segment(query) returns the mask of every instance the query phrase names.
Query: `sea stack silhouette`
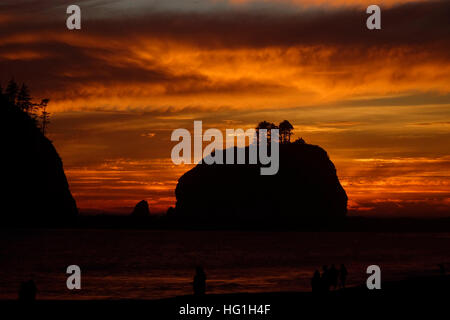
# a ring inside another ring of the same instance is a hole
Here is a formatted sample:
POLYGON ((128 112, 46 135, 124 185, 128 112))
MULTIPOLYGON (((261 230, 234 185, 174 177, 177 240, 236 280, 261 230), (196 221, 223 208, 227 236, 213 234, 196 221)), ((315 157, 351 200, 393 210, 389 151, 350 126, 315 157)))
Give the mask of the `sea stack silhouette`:
POLYGON ((136 204, 136 205, 134 209, 131 214, 132 217, 139 218, 148 217, 150 216, 150 212, 148 202, 145 200, 143 200, 136 204))
MULTIPOLYGON (((221 225, 234 224, 300 227, 305 224, 325 221, 329 222, 340 220, 346 216, 348 199, 345 191, 339 181, 334 164, 330 160, 325 150, 318 146, 305 143, 302 138, 294 142, 280 144, 280 166, 277 175, 260 175, 260 165, 236 164, 232 165, 218 164, 209 165, 205 164, 199 164, 179 178, 175 192, 176 198, 176 207, 172 216, 180 221, 221 225)), ((245 151, 248 156, 249 147, 245 151)))
POLYGON ((42 223, 57 223, 76 216, 78 212, 75 201, 71 194, 63 168, 62 161, 52 143, 41 131, 32 117, 20 109, 4 95, 0 95, 0 109, 2 113, 2 124, 0 128, 2 157, 0 162, 3 173, 1 182, 3 186, 0 198, 2 209, 2 220, 4 224, 24 225, 31 226, 42 223))

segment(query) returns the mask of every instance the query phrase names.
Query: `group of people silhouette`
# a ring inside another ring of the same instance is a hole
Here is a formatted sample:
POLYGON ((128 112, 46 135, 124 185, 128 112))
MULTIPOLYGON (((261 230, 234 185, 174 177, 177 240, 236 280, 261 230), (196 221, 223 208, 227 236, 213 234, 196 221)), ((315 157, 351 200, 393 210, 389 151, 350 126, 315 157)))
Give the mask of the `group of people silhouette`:
MULTIPOLYGON (((329 290, 343 289, 345 288, 348 272, 344 264, 341 264, 340 269, 337 269, 333 263, 329 269, 327 265, 322 266, 322 274, 316 269, 313 276, 311 280, 311 286, 313 292, 321 293, 331 291, 329 290)), ((194 295, 204 295, 206 291, 206 274, 201 266, 197 266, 193 281, 193 287, 194 295)))
MULTIPOLYGON (((337 269, 333 263, 330 268, 326 264, 322 268, 322 274, 316 269, 311 280, 312 293, 323 293, 332 290, 345 289, 348 272, 344 264, 341 264, 340 269, 337 269)), ((206 274, 202 266, 196 266, 196 272, 193 279, 193 289, 194 295, 204 295, 206 292, 206 274)), ((29 280, 22 283, 19 290, 19 300, 25 302, 30 302, 36 299, 37 288, 33 280, 29 280)), ((444 264, 440 264, 440 275, 445 276, 446 272, 444 264)))
MULTIPOLYGON (((322 274, 317 270, 315 271, 311 280, 312 292, 328 292, 332 287, 335 291, 338 288, 345 288, 346 279, 348 274, 347 270, 343 264, 341 266, 339 270, 333 264, 329 269, 327 265, 323 266, 322 274)), ((32 279, 21 284, 19 291, 19 300, 26 302, 34 301, 36 299, 37 287, 32 279)), ((202 266, 197 266, 193 281, 193 289, 194 295, 204 295, 206 292, 206 274, 202 266)))
POLYGON ((322 268, 322 274, 316 269, 312 278, 311 281, 312 292, 317 293, 321 293, 330 291, 331 289, 335 290, 338 288, 342 289, 346 287, 345 286, 348 274, 348 272, 343 263, 338 271, 334 264, 329 268, 326 264, 322 268))

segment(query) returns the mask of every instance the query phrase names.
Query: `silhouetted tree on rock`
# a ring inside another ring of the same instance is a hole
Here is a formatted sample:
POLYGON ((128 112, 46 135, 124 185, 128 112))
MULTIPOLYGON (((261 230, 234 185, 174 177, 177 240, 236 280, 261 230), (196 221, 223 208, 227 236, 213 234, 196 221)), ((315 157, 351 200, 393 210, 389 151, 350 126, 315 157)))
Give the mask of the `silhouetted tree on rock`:
POLYGON ((32 112, 33 105, 31 101, 31 98, 28 87, 24 84, 22 84, 22 85, 19 92, 18 92, 16 104, 21 110, 29 114, 32 112))
POLYGON ((39 106, 42 110, 41 114, 39 117, 41 121, 41 127, 40 125, 41 131, 45 136, 48 125, 50 122, 50 114, 51 113, 47 112, 47 107, 49 100, 50 99, 43 99, 39 105, 39 106))
POLYGON ((14 79, 15 78, 11 78, 7 86, 5 91, 5 95, 9 103, 15 105, 16 101, 16 99, 19 89, 17 84, 14 79))
POLYGON ((256 141, 259 141, 259 138, 260 130, 263 129, 267 130, 267 140, 269 144, 271 140, 271 130, 274 129, 278 129, 278 125, 277 127, 274 123, 266 122, 268 121, 263 121, 259 123, 256 128, 256 132, 258 140, 256 141))
POLYGON ((302 138, 300 138, 296 140, 292 143, 295 144, 305 144, 306 143, 304 139, 302 138))
POLYGON ((290 143, 290 139, 294 128, 290 122, 286 120, 283 120, 279 125, 280 143, 290 143))

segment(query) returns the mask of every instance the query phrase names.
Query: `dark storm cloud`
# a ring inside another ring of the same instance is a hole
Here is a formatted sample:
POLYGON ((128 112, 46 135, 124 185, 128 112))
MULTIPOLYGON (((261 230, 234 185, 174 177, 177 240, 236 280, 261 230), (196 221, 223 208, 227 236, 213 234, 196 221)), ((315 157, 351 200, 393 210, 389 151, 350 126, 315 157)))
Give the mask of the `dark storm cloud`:
MULTIPOLYGON (((405 4, 382 10, 382 31, 369 31, 365 26, 367 15, 364 10, 348 8, 337 10, 326 10, 283 12, 229 10, 197 13, 193 12, 163 12, 151 9, 135 17, 114 15, 114 16, 83 20, 83 33, 102 36, 106 39, 129 38, 144 35, 160 39, 170 39, 208 48, 259 47, 276 46, 317 45, 361 45, 365 46, 382 45, 400 46, 405 45, 420 45, 447 40, 450 34, 448 19, 450 12, 450 1, 437 1, 405 4)), ((20 18, 23 14, 21 5, 14 5, 7 12, 18 20, 7 23, 9 27, 0 29, 0 35, 7 36, 27 31, 60 31, 65 28, 65 11, 59 16, 48 16, 44 13, 31 16, 25 21, 20 18)), ((85 10, 87 16, 92 15, 97 8, 91 6, 85 10)), ((41 8, 55 8, 44 6, 45 1, 37 1, 27 7, 33 7, 39 2, 41 8)))

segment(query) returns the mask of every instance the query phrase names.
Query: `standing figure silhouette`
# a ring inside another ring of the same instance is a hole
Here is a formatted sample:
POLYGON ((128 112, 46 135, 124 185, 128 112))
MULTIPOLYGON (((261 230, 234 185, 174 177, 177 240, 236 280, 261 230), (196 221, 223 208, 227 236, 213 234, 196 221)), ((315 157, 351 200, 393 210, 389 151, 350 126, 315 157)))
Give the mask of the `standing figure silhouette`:
POLYGON ((446 272, 446 271, 444 263, 442 263, 438 265, 439 267, 439 271, 441 276, 445 276, 446 272))
POLYGON ((194 295, 204 295, 206 291, 206 275, 202 267, 197 265, 196 269, 196 273, 194 277, 193 283, 193 287, 194 295))
POLYGON ((339 272, 339 287, 341 288, 345 288, 346 281, 348 273, 348 272, 344 264, 341 264, 341 266, 339 272))
POLYGON ((19 291, 19 301, 26 303, 28 303, 32 302, 36 300, 37 288, 33 280, 29 280, 25 282, 22 282, 19 291))
POLYGON ((332 286, 335 291, 338 285, 338 282, 339 272, 336 268, 334 264, 333 264, 330 269, 329 271, 330 285, 331 286, 332 286))
POLYGON ((322 269, 323 270, 321 278, 321 283, 322 291, 324 292, 328 292, 330 288, 331 284, 330 277, 330 272, 327 265, 324 265, 322 269))
POLYGON ((313 276, 311 280, 311 284, 312 292, 315 293, 320 292, 321 290, 321 283, 320 272, 316 269, 313 276))

